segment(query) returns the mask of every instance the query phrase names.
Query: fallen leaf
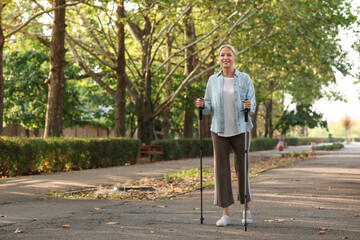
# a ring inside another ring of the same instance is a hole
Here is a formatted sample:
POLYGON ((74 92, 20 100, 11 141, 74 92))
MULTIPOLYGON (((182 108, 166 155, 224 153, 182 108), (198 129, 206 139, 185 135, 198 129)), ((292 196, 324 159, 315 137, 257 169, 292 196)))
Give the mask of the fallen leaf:
POLYGON ((319 231, 318 233, 319 235, 323 235, 326 234, 326 231, 319 231))
POLYGON ((1 218, 6 218, 8 216, 0 215, 1 218))
POLYGON ((102 210, 103 208, 96 207, 93 209, 98 210, 102 210))
POLYGON ((36 218, 33 218, 33 221, 38 221, 40 219, 36 218))
POLYGON ((200 208, 198 207, 196 207, 192 210, 200 210, 200 208))
POLYGON ((68 224, 64 225, 63 224, 62 228, 70 228, 70 225, 68 224))
POLYGON ((323 210, 325 208, 321 207, 316 208, 319 210, 323 210))
POLYGON ((23 233, 23 230, 19 228, 18 227, 15 231, 15 233, 23 233))
POLYGON ((109 222, 105 224, 112 225, 119 225, 121 223, 119 222, 109 222))
POLYGON ((166 208, 168 206, 164 205, 159 205, 156 207, 162 208, 166 208))
POLYGON ((280 223, 285 221, 287 219, 273 219, 271 220, 264 220, 264 222, 275 223, 280 223))

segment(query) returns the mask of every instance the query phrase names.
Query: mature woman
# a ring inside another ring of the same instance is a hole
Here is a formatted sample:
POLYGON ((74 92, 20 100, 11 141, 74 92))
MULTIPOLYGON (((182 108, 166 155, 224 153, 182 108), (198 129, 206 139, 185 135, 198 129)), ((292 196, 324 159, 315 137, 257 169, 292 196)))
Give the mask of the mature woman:
MULTIPOLYGON (((231 182, 231 175, 229 155, 231 146, 233 150, 236 174, 237 175, 239 192, 237 198, 244 205, 244 168, 245 158, 244 154, 245 144, 245 132, 244 109, 250 109, 250 113, 254 112, 256 106, 254 86, 248 74, 240 72, 235 68, 236 52, 232 45, 227 44, 220 47, 218 52, 219 62, 222 68, 220 72, 211 76, 208 81, 204 99, 200 98, 196 100, 196 108, 203 108, 203 114, 212 114, 212 123, 211 128, 214 152, 215 184, 215 190, 214 203, 223 209, 222 217, 216 223, 217 226, 226 226, 230 224, 228 207, 234 203, 231 182)), ((242 223, 245 223, 244 214, 246 210, 247 223, 252 223, 252 219, 249 204, 247 204, 247 210, 244 206, 242 223)), ((247 180, 247 202, 251 201, 249 182, 247 180)), ((248 132, 253 126, 249 118, 248 127, 248 132)))

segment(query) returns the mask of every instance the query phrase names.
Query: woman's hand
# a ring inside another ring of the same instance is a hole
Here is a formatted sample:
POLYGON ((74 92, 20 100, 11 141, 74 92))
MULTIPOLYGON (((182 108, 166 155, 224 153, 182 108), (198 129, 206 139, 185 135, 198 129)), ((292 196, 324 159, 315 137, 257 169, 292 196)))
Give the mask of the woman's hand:
POLYGON ((242 100, 242 101, 244 105, 244 109, 251 109, 251 101, 249 100, 242 100))
POLYGON ((196 101, 196 107, 199 108, 204 108, 204 99, 202 98, 198 98, 196 101))

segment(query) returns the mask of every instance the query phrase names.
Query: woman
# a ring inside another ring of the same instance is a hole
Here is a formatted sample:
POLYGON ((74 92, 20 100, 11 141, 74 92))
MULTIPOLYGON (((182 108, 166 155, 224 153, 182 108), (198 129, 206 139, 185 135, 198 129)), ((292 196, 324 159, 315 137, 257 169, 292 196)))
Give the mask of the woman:
MULTIPOLYGON (((256 106, 254 86, 248 74, 240 72, 235 68, 236 52, 232 45, 227 44, 220 47, 218 53, 219 60, 222 70, 218 73, 211 76, 208 81, 204 99, 200 98, 196 100, 196 108, 203 108, 203 115, 212 114, 212 120, 211 131, 213 143, 214 153, 215 183, 215 190, 214 203, 223 209, 222 217, 216 223, 217 226, 226 226, 230 224, 229 212, 228 207, 234 203, 231 182, 230 160, 229 159, 231 146, 234 152, 234 159, 239 191, 238 198, 244 205, 244 167, 245 132, 244 109, 250 109, 250 113, 254 112, 256 106)), ((245 222, 244 215, 244 211, 247 211, 247 223, 252 223, 252 219, 249 204, 247 203, 247 209, 243 209, 243 217, 242 222, 245 222)), ((249 185, 249 181, 247 181, 247 202, 251 201, 249 185)), ((248 132, 253 126, 249 118, 248 127, 248 132)))

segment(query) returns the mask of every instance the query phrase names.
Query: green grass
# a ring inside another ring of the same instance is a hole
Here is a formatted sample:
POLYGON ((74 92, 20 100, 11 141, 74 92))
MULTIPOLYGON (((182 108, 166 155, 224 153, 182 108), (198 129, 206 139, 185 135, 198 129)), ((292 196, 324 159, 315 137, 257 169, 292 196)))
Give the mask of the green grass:
MULTIPOLYGON (((178 180, 182 180, 186 178, 196 178, 200 177, 200 171, 198 168, 194 168, 189 170, 184 170, 180 172, 170 173, 169 174, 164 176, 164 179, 169 180, 173 180, 177 179, 178 180)), ((209 169, 203 169, 203 176, 206 175, 212 174, 213 172, 213 170, 208 168, 209 169)))
POLYGON ((340 143, 334 143, 336 144, 328 145, 318 146, 314 149, 318 150, 322 150, 327 151, 332 150, 336 150, 344 148, 344 145, 340 143))

